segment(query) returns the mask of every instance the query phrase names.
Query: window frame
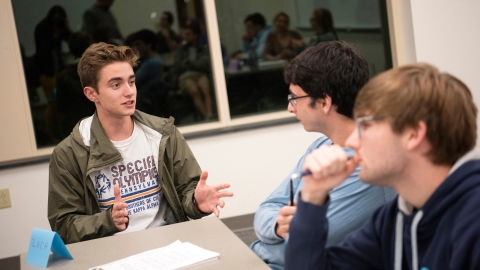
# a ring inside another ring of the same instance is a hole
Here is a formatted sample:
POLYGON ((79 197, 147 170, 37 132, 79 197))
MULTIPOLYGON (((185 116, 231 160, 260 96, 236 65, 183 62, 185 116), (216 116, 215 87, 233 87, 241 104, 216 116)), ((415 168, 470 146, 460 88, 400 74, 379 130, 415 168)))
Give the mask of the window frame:
MULTIPOLYGON (((4 64, 0 67, 0 73, 4 83, 4 98, 0 99, 0 108, 2 108, 2 116, 0 120, 2 131, 0 137, 0 166, 22 163, 33 160, 44 159, 52 153, 54 147, 37 147, 29 101, 24 76, 19 44, 11 0, 0 0, 0 52, 0 58, 5 59, 8 66, 4 64), (17 89, 13 91, 6 91, 9 89, 17 89)), ((217 122, 201 123, 178 127, 181 133, 188 138, 194 136, 209 136, 223 132, 247 128, 260 128, 264 126, 295 121, 295 117, 287 111, 287 97, 285 97, 285 111, 262 113, 256 115, 231 118, 230 114, 226 83, 221 51, 215 0, 203 0, 211 59, 214 88, 219 118, 217 122)), ((392 59, 394 67, 406 63, 409 56, 408 43, 409 39, 405 35, 404 23, 406 19, 402 18, 402 0, 387 0, 387 14, 388 18, 392 59)))

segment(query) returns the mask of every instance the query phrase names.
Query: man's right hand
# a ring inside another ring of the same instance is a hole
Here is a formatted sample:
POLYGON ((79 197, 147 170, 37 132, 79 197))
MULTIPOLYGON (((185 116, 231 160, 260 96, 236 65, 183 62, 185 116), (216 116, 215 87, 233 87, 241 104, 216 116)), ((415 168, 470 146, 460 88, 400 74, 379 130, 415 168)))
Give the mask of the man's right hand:
POLYGON ((280 209, 275 230, 275 233, 280 237, 284 239, 287 237, 289 230, 289 226, 294 214, 295 214, 297 207, 296 205, 292 206, 288 205, 289 206, 285 206, 280 209))
POLYGON ((308 170, 312 173, 302 178, 304 185, 301 192, 301 197, 303 201, 318 205, 324 205, 328 196, 329 192, 334 188, 342 183, 353 172, 360 162, 360 158, 356 155, 349 159, 345 151, 340 146, 336 145, 329 146, 323 145, 315 150, 305 158, 303 169, 304 171, 308 170))
POLYGON ((114 185, 114 193, 115 199, 114 204, 112 208, 112 218, 115 225, 120 231, 124 231, 126 229, 128 220, 128 213, 126 209, 127 205, 123 200, 120 194, 119 186, 118 185, 114 185))

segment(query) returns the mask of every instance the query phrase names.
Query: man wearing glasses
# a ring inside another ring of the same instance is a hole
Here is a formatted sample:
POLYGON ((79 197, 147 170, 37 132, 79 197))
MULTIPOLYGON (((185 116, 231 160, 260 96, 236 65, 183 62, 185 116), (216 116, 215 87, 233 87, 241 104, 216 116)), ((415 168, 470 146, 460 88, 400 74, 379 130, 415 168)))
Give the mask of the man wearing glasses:
POLYGON ((306 157, 303 169, 311 171, 312 175, 304 178, 304 184, 299 199, 297 212, 291 223, 289 241, 286 248, 285 269, 480 269, 480 152, 475 147, 477 133, 476 118, 477 110, 468 87, 456 78, 428 64, 414 64, 393 69, 380 74, 362 88, 355 103, 356 128, 345 143, 357 152, 351 160, 339 146, 322 147, 306 157), (348 235, 341 244, 333 247, 325 247, 328 232, 332 229, 324 225, 333 199, 329 192, 336 189, 355 169, 359 164, 362 168, 359 177, 365 183, 393 188, 399 193, 398 198, 380 207, 362 227, 348 235))
MULTIPOLYGON (((290 85, 290 91, 288 108, 289 112, 294 113, 307 132, 318 132, 324 134, 314 141, 297 163, 292 172, 296 173, 301 171, 305 156, 315 149, 323 145, 337 145, 342 148, 348 136, 355 128, 355 123, 353 119, 353 104, 359 90, 369 79, 369 70, 367 62, 357 49, 343 42, 334 41, 321 43, 304 51, 290 62, 285 71, 285 82, 290 85)), ((342 185, 330 192, 331 203, 327 215, 330 230, 327 241, 327 245, 333 245, 342 241, 345 235, 361 226, 370 216, 376 208, 395 196, 393 190, 376 187, 361 183, 358 179, 358 167, 342 185)), ((255 215, 254 228, 259 240, 251 244, 251 249, 273 269, 283 269, 284 263, 285 240, 287 236, 290 222, 298 206, 290 204, 290 174, 260 206, 255 215)), ((293 179, 293 195, 296 199, 302 186, 302 179, 293 179)), ((345 150, 353 154, 351 148, 345 150)))

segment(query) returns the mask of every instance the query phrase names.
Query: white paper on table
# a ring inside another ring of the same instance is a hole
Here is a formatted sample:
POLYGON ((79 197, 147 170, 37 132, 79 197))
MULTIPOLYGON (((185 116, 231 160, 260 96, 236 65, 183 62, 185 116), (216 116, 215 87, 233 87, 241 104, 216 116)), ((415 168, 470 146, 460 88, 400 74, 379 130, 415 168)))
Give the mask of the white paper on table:
POLYGON ((183 243, 178 240, 169 245, 161 248, 151 250, 141 253, 100 266, 90 268, 89 270, 131 270, 142 269, 147 270, 172 269, 179 269, 195 265, 209 261, 218 259, 219 253, 213 252, 199 247, 188 242, 183 243))

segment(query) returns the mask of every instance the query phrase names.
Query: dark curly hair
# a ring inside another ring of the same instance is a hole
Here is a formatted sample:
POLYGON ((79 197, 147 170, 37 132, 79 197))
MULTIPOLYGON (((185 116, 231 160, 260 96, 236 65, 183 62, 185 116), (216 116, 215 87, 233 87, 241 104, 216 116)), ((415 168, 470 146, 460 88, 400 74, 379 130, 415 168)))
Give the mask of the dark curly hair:
POLYGON ((355 99, 359 91, 369 79, 369 68, 367 62, 360 52, 354 46, 341 41, 333 41, 329 42, 323 42, 313 47, 307 49, 297 56, 286 67, 284 73, 284 78, 286 83, 300 86, 306 94, 310 95, 311 101, 310 106, 315 107, 315 99, 324 98, 328 95, 332 100, 332 104, 337 106, 337 112, 350 118, 353 118, 353 107, 355 99))
POLYGON ((253 25, 261 26, 262 28, 265 27, 266 23, 266 21, 263 15, 259 13, 254 13, 249 15, 245 18, 244 23, 246 23, 249 21, 251 21, 253 25))

